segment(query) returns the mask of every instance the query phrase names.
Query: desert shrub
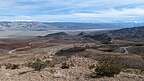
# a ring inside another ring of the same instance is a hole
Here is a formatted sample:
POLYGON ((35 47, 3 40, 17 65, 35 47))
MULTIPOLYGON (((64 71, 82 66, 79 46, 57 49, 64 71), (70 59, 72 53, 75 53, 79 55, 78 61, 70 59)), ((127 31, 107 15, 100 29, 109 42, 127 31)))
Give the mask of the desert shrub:
POLYGON ((61 68, 64 69, 69 69, 70 65, 69 67, 69 63, 68 65, 65 61, 64 64, 63 62, 61 68))
POLYGON ((13 64, 7 63, 9 64, 5 64, 7 70, 8 69, 19 69, 19 65, 17 64, 13 64))
POLYGON ((106 58, 100 61, 99 62, 95 69, 95 72, 94 72, 97 78, 98 77, 104 77, 105 76, 110 77, 114 77, 114 75, 119 74, 123 68, 123 66, 119 64, 113 62, 113 59, 109 58, 106 58))
POLYGON ((28 64, 28 66, 32 68, 36 71, 40 71, 48 66, 48 65, 47 61, 43 61, 40 59, 36 59, 36 60, 28 64))
POLYGON ((105 55, 101 56, 95 60, 98 60, 100 62, 104 62, 106 59, 107 61, 111 60, 111 63, 118 64, 124 66, 124 68, 131 68, 136 69, 143 68, 144 66, 144 61, 141 56, 135 55, 131 55, 133 54, 129 55, 109 55, 111 56, 105 55))
POLYGON ((116 64, 102 63, 98 65, 97 66, 95 70, 95 74, 96 72, 97 77, 107 76, 110 77, 114 77, 115 74, 119 74, 121 72, 122 68, 120 65, 116 64))

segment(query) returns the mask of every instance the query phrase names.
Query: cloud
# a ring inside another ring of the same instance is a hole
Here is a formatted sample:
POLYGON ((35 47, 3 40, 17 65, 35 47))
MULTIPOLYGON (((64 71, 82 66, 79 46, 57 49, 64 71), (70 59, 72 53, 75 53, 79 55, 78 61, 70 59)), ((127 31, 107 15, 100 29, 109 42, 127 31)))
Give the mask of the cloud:
POLYGON ((0 21, 14 21, 18 20, 25 21, 60 21, 79 22, 118 22, 125 21, 123 22, 136 21, 143 21, 144 17, 144 1, 142 0, 100 0, 0 0, 0 21))

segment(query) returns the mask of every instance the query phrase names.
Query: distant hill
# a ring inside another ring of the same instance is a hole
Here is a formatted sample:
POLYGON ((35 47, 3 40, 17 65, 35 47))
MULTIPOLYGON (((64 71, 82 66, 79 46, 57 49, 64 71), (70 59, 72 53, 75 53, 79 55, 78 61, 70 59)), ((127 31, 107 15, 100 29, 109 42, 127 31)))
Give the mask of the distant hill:
POLYGON ((55 40, 56 38, 56 41, 60 41, 61 39, 66 41, 70 41, 75 40, 83 42, 85 41, 85 42, 89 41, 90 42, 100 41, 102 43, 111 43, 112 38, 113 39, 120 40, 137 41, 140 42, 144 42, 144 26, 140 26, 142 27, 125 28, 116 30, 104 31, 98 32, 100 31, 88 33, 84 32, 80 32, 79 34, 75 35, 71 35, 64 32, 62 32, 54 33, 43 36, 45 39, 45 37, 52 38, 55 40))
POLYGON ((78 36, 79 36, 83 38, 85 38, 89 39, 87 38, 92 39, 98 41, 99 41, 104 44, 108 44, 111 43, 112 38, 105 33, 101 33, 89 34, 82 32, 77 35, 78 36))
POLYGON ((53 42, 55 41, 56 42, 77 42, 75 41, 83 43, 86 42, 84 43, 89 42, 94 42, 92 43, 96 42, 99 43, 97 42, 102 43, 103 43, 107 44, 111 42, 111 38, 106 34, 101 33, 103 34, 93 34, 93 35, 83 32, 78 33, 80 34, 74 35, 68 34, 64 32, 57 32, 59 33, 54 33, 43 36, 38 36, 38 37, 50 40, 53 42))
POLYGON ((92 38, 88 37, 84 37, 84 36, 77 34, 79 35, 74 35, 63 32, 57 32, 59 33, 54 33, 43 36, 38 36, 38 40, 44 40, 42 39, 47 40, 52 43, 59 43, 57 42, 66 43, 77 43, 75 42, 79 43, 77 42, 82 43, 94 42, 92 43, 96 42, 99 43, 98 40, 96 40, 92 38))
POLYGON ((144 41, 144 26, 139 27, 127 28, 126 28, 118 30, 116 30, 108 32, 108 35, 112 37, 114 39, 128 40, 137 41, 144 41))
POLYGON ((144 23, 134 23, 136 24, 132 23, 81 23, 65 22, 51 22, 53 23, 47 22, 0 22, 0 30, 3 31, 8 30, 12 31, 10 30, 15 30, 30 31, 40 31, 55 30, 70 30, 85 29, 116 29, 130 27, 139 26, 143 26, 144 24, 144 23))

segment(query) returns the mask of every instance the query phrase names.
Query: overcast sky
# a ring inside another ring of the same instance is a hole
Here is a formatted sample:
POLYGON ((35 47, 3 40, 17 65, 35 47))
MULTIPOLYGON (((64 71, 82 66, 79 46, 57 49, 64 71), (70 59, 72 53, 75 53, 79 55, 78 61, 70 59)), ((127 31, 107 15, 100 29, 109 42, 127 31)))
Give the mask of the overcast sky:
POLYGON ((42 21, 61 22, 143 22, 144 20, 144 0, 0 0, 0 21, 42 21))

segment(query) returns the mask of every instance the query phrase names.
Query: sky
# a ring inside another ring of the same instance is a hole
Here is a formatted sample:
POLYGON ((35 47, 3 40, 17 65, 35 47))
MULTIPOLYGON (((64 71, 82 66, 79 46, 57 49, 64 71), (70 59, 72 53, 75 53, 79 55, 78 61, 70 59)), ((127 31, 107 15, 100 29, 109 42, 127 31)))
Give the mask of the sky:
POLYGON ((144 22, 144 0, 0 0, 0 21, 32 21, 51 22, 85 22, 104 23, 123 22, 133 22, 137 23, 140 22, 144 22))

